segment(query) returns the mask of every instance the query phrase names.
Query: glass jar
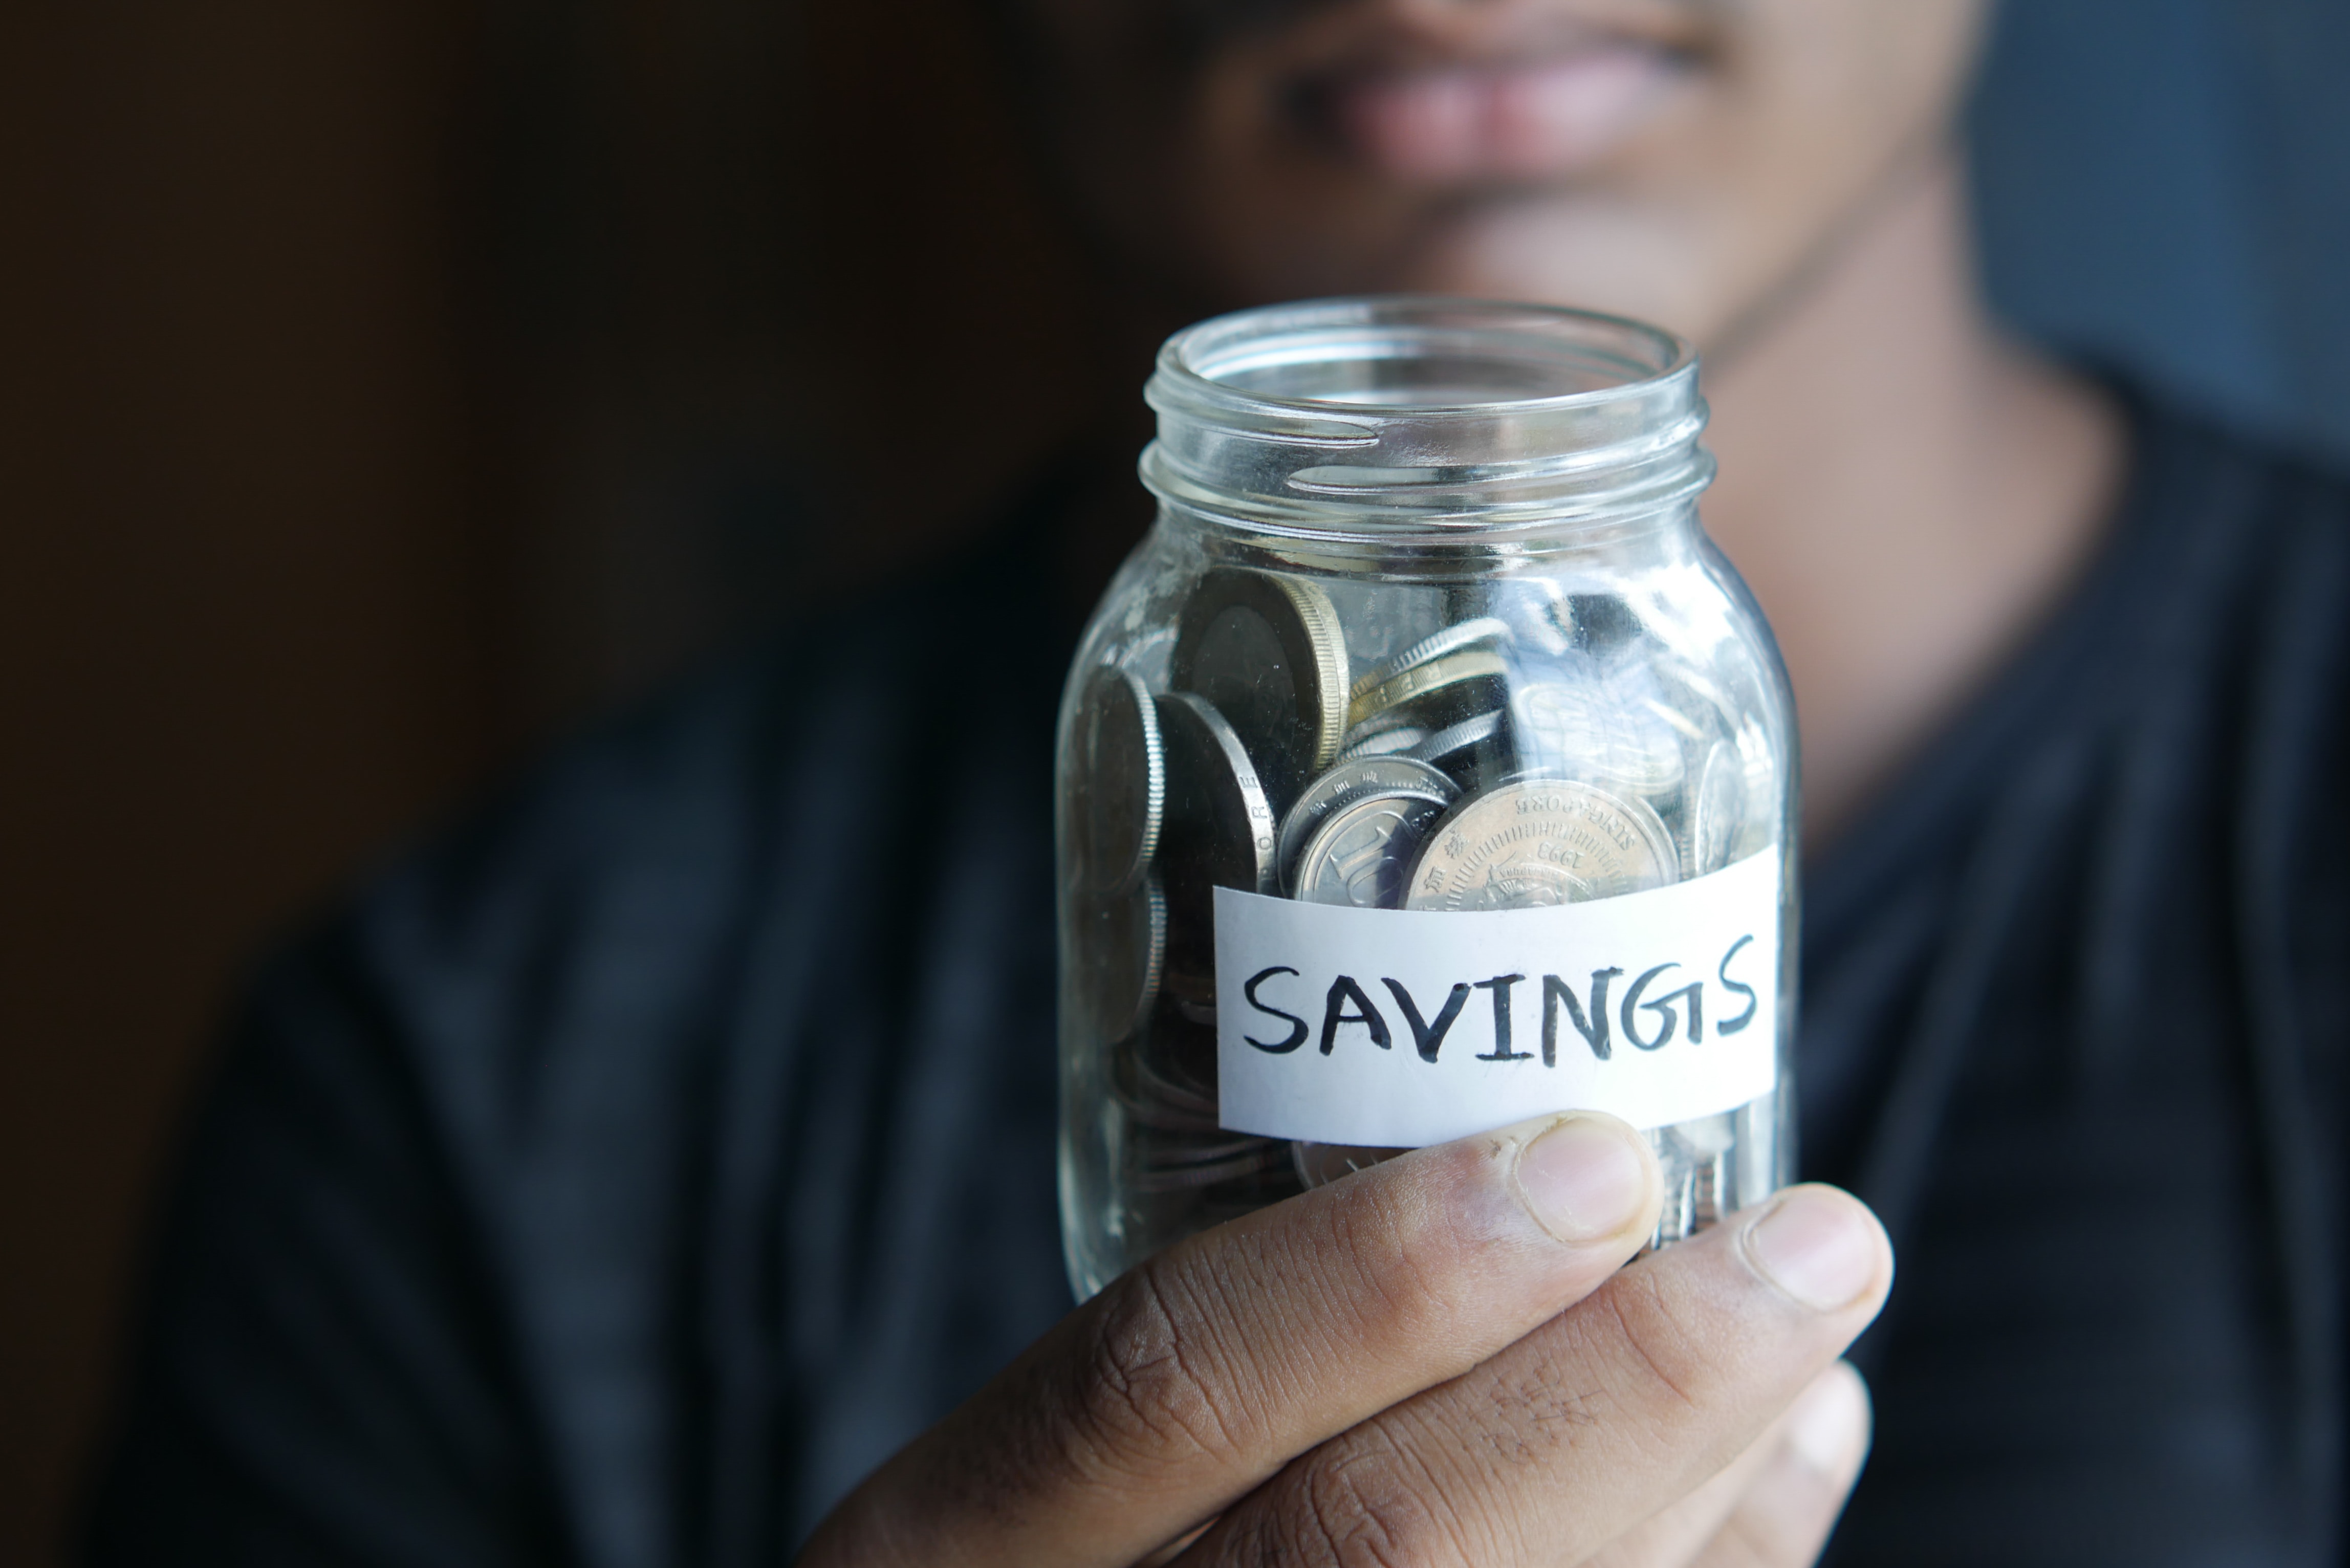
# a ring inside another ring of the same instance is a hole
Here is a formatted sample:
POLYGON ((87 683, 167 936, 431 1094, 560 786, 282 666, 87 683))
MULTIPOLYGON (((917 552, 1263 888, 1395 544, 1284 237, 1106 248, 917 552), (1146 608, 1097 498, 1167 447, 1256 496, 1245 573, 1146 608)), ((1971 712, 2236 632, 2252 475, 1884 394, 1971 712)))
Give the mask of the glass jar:
POLYGON ((1563 1108, 1607 1109, 1648 1130, 1668 1182, 1658 1245, 1680 1238, 1790 1179, 1795 913, 1795 733, 1783 668, 1756 603, 1700 527, 1695 501, 1711 475, 1695 352, 1669 333, 1621 318, 1558 308, 1390 296, 1245 311, 1188 328, 1164 345, 1146 394, 1159 421, 1140 472, 1160 503, 1157 524, 1108 587, 1073 661, 1059 722, 1057 783, 1062 1080, 1061 1192, 1067 1264, 1081 1297, 1170 1241, 1400 1151, 1563 1108))

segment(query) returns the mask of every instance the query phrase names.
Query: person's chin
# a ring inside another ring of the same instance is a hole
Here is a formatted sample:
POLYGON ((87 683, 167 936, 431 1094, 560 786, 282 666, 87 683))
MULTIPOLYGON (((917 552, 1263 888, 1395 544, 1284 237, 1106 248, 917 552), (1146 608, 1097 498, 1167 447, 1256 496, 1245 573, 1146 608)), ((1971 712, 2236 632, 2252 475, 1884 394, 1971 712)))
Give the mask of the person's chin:
POLYGON ((1597 194, 1528 192, 1449 204, 1429 213, 1409 244, 1395 248, 1370 292, 1419 292, 1562 305, 1631 316, 1685 332, 1702 332, 1707 321, 1708 270, 1700 244, 1645 202, 1597 194))

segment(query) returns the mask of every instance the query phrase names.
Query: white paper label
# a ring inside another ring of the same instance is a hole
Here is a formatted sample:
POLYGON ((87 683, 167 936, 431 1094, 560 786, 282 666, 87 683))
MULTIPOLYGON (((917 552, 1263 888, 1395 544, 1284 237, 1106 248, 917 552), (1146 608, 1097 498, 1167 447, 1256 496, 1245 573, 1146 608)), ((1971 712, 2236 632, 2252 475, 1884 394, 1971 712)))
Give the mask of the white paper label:
POLYGON ((1704 877, 1638 894, 1548 908, 1476 913, 1358 909, 1215 889, 1221 1126, 1238 1132, 1339 1144, 1419 1147, 1555 1110, 1601 1109, 1648 1128, 1734 1108, 1775 1087, 1780 857, 1771 849, 1704 877))

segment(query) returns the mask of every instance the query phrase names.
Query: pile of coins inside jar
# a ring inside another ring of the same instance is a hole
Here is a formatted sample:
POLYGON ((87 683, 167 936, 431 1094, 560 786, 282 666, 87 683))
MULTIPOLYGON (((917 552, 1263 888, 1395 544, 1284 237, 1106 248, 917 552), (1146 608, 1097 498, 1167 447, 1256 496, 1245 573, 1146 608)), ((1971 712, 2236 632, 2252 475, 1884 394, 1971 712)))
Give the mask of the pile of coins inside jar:
MULTIPOLYGON (((1423 625, 1388 625, 1351 659, 1347 628, 1324 584, 1303 573, 1223 565, 1198 577, 1166 639, 1092 670, 1078 691, 1073 865, 1085 919, 1099 922, 1078 997, 1107 1054, 1131 1189, 1204 1224, 1399 1152, 1262 1138, 1219 1128, 1212 889, 1218 886, 1326 904, 1447 912, 1526 909, 1627 895, 1713 872, 1770 846, 1782 829, 1771 746, 1752 711, 1715 685, 1708 649, 1677 648, 1628 594, 1569 592, 1545 577, 1428 588, 1423 625)), ((1769 1158, 1771 1137, 1746 1125, 1768 1106, 1704 1117, 1651 1132, 1668 1182, 1659 1241, 1674 1240, 1716 1218, 1723 1192, 1768 1190, 1765 1175, 1731 1182, 1725 1159, 1769 1158)))

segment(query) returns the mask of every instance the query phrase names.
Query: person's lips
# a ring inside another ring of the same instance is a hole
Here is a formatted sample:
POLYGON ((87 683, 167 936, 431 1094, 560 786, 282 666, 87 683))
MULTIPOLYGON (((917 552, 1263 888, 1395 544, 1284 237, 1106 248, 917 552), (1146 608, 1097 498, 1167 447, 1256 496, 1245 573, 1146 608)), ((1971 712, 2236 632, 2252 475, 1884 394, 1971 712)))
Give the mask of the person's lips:
POLYGON ((1635 45, 1603 44, 1541 58, 1452 64, 1350 73, 1326 79, 1316 96, 1328 130, 1354 157, 1394 177, 1425 182, 1534 179, 1568 174, 1603 156, 1631 132, 1680 67, 1668 52, 1635 45))

